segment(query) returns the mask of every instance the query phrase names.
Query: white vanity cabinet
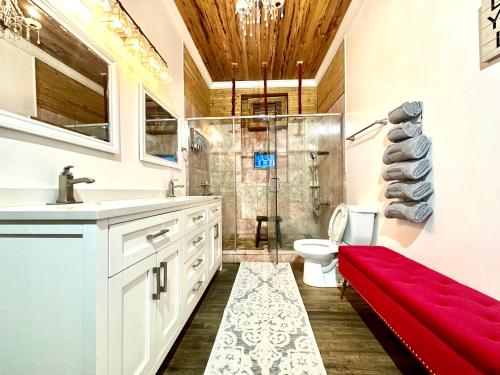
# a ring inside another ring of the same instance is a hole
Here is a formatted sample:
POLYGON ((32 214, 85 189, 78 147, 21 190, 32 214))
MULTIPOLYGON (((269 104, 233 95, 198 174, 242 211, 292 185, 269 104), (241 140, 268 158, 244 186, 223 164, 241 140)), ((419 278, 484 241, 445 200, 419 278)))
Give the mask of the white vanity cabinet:
POLYGON ((220 223, 221 200, 213 197, 183 197, 183 198, 89 204, 56 207, 52 206, 0 209, 0 328, 2 335, 0 346, 0 373, 21 374, 33 372, 46 374, 154 374, 162 363, 222 262, 220 223))

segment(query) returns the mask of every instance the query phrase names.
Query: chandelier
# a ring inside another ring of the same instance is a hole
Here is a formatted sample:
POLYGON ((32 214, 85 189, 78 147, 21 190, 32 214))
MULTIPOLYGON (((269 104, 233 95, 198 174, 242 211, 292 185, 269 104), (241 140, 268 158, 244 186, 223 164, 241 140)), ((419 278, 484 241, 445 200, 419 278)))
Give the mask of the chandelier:
POLYGON ((259 25, 264 21, 266 28, 269 27, 269 23, 274 21, 279 18, 283 18, 283 7, 286 0, 238 0, 236 6, 236 13, 239 15, 241 27, 244 37, 249 33, 252 38, 254 33, 254 29, 257 30, 259 25))
POLYGON ((42 27, 41 23, 33 18, 38 16, 38 12, 33 4, 29 9, 30 16, 26 17, 23 13, 19 5, 18 0, 0 0, 0 37, 4 38, 6 30, 9 30, 14 39, 24 38, 29 42, 33 31, 37 33, 37 44, 40 44, 40 31, 42 27))

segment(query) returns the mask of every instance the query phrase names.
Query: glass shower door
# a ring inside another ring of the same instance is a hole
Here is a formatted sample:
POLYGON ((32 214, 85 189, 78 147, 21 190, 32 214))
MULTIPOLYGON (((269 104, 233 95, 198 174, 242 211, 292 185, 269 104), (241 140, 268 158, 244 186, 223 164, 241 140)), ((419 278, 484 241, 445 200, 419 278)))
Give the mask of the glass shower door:
POLYGON ((278 176, 278 170, 277 139, 277 125, 276 118, 268 118, 267 123, 267 137, 268 143, 267 152, 269 160, 268 177, 267 202, 267 208, 268 224, 267 226, 268 250, 273 260, 278 263, 279 244, 281 239, 280 228, 280 223, 281 219, 278 214, 278 196, 280 188, 280 180, 278 176))

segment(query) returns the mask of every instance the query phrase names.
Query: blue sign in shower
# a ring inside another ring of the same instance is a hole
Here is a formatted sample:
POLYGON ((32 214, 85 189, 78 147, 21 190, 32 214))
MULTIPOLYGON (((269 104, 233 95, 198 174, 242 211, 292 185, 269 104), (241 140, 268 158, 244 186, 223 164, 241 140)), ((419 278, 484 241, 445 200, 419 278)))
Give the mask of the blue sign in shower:
POLYGON ((271 168, 276 166, 276 159, 275 154, 267 153, 269 152, 254 152, 254 168, 257 169, 264 169, 271 168))

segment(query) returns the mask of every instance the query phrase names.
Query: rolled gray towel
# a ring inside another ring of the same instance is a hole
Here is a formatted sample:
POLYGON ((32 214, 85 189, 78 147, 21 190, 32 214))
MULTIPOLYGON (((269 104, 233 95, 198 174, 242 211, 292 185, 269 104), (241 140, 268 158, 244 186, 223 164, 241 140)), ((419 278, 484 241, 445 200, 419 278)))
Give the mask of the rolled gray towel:
POLYGON ((388 139, 393 142, 398 142, 410 138, 418 136, 422 134, 422 127, 417 124, 410 122, 406 122, 392 127, 388 132, 388 139))
POLYGON ((396 124, 403 123, 401 122, 407 121, 418 116, 422 113, 423 107, 423 102, 405 102, 400 106, 388 113, 388 119, 391 123, 396 124))
POLYGON ((433 190, 432 183, 425 181, 421 181, 417 182, 396 182, 389 184, 385 193, 385 197, 389 199, 398 199, 414 201, 419 201, 427 197, 432 194, 433 190))
POLYGON ((385 217, 390 218, 394 218, 406 220, 410 221, 414 223, 421 223, 433 214, 433 210, 427 202, 414 203, 416 202, 394 202, 387 207, 385 211, 385 217))
POLYGON ((387 168, 383 173, 383 177, 385 181, 399 180, 416 180, 421 178, 425 176, 432 168, 431 162, 427 159, 421 159, 421 160, 406 162, 396 163, 387 168))
POLYGON ((389 146, 385 151, 383 157, 383 162, 386 164, 390 164, 401 161, 419 159, 425 156, 428 151, 430 147, 431 143, 430 139, 423 135, 421 135, 414 138, 411 138, 406 140, 389 146))

